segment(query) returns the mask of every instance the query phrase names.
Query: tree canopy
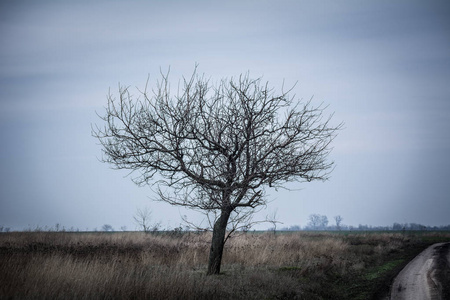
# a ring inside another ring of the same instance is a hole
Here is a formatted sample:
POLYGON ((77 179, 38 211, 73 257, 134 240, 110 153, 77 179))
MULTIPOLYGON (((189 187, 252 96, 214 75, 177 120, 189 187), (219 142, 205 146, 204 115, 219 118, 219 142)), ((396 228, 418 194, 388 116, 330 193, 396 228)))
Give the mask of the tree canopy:
MULTIPOLYGON (((105 123, 104 127, 96 127, 94 134, 100 141, 104 152, 103 160, 118 169, 128 169, 136 173, 133 179, 138 185, 149 184, 155 186, 161 201, 205 211, 217 211, 219 216, 215 222, 213 233, 222 244, 220 252, 220 259, 223 248, 225 230, 231 213, 244 209, 252 209, 266 204, 265 187, 282 187, 286 182, 299 181, 326 180, 334 163, 326 160, 331 150, 330 145, 341 125, 334 126, 330 125, 331 116, 325 118, 323 105, 313 106, 311 101, 301 102, 289 96, 290 90, 277 93, 259 78, 251 79, 248 73, 237 78, 225 79, 216 84, 195 73, 189 78, 183 80, 176 94, 171 94, 168 74, 162 74, 154 89, 149 92, 147 85, 137 98, 133 96, 129 87, 120 86, 118 100, 110 92, 105 115, 101 117, 105 123)), ((212 251, 215 244, 213 236, 212 251)))

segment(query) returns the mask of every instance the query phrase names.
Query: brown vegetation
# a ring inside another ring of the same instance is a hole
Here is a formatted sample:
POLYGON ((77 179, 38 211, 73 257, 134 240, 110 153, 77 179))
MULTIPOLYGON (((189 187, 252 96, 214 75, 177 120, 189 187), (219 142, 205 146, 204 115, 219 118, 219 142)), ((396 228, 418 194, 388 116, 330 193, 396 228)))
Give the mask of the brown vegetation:
POLYGON ((99 298, 144 299, 324 299, 329 298, 344 299, 369 298, 376 294, 386 280, 411 257, 433 241, 450 239, 450 233, 405 235, 400 233, 374 233, 366 234, 297 232, 276 235, 272 233, 244 234, 232 237, 227 243, 223 259, 223 274, 216 276, 205 276, 211 233, 159 234, 127 233, 74 233, 52 232, 12 232, 0 234, 0 298, 29 299, 95 299, 99 298))

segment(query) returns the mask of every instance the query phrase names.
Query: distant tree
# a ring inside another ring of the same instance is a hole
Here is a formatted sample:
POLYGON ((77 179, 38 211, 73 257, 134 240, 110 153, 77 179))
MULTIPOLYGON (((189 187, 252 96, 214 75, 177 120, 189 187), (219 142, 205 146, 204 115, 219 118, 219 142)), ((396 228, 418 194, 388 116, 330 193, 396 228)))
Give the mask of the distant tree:
POLYGON ((298 225, 293 225, 289 227, 288 230, 291 231, 300 231, 301 229, 302 228, 298 225))
POLYGON ((327 216, 318 214, 311 214, 308 218, 309 221, 307 226, 311 229, 314 230, 325 230, 328 225, 328 220, 327 216))
POLYGON ((110 231, 114 231, 113 227, 112 226, 108 224, 104 224, 102 227, 102 231, 107 231, 105 232, 110 231))
POLYGON ((425 230, 423 229, 427 227, 421 224, 415 223, 410 223, 408 229, 410 230, 414 230, 418 231, 419 230, 425 230))
POLYGON ((341 226, 343 219, 340 215, 335 216, 334 218, 336 225, 336 229, 340 231, 341 230, 341 226))
POLYGON ((315 230, 319 229, 320 224, 321 220, 321 216, 318 214, 310 214, 308 218, 309 221, 307 226, 312 229, 315 230))
POLYGON ((322 215, 320 219, 320 227, 323 231, 324 230, 327 228, 329 222, 327 216, 323 215, 322 215))
POLYGON ((367 231, 371 229, 368 225, 359 224, 358 226, 358 230, 363 231, 367 231))
POLYGON ((132 179, 139 185, 154 184, 159 200, 215 215, 207 274, 219 274, 228 224, 232 223, 235 217, 240 218, 253 213, 257 207, 266 206, 265 187, 281 188, 285 182, 300 181, 326 180, 334 163, 327 160, 331 150, 330 145, 342 125, 330 126, 331 117, 324 117, 324 108, 320 106, 314 107, 310 101, 305 103, 294 101, 285 90, 277 94, 259 79, 250 79, 247 73, 236 79, 224 80, 215 85, 203 77, 197 76, 195 71, 190 79, 184 79, 176 95, 171 95, 168 75, 163 75, 150 95, 146 87, 137 99, 132 96, 128 87, 119 87, 119 99, 109 94, 105 114, 102 118, 106 126, 93 128, 93 135, 98 138, 103 148, 104 155, 103 160, 120 169, 139 171, 139 175, 132 179))
POLYGON ((151 210, 147 207, 143 208, 145 209, 137 209, 137 210, 133 218, 140 229, 146 233, 150 232, 151 226, 150 222, 151 220, 151 214, 152 214, 151 210))
POLYGON ((407 226, 407 224, 394 223, 392 229, 395 231, 405 230, 407 226))
POLYGON ((267 222, 271 223, 273 226, 270 231, 273 231, 274 234, 276 234, 277 228, 277 223, 282 223, 278 221, 277 220, 277 210, 275 210, 271 215, 266 217, 267 222))

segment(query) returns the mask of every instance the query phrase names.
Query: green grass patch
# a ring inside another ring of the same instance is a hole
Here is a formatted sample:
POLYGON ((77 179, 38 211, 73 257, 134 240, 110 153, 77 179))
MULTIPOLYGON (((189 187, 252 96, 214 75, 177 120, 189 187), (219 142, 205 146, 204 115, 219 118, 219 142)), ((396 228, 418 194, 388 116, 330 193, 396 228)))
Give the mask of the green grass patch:
POLYGON ((370 270, 365 276, 366 279, 371 281, 385 276, 386 274, 387 273, 391 271, 406 261, 403 259, 400 259, 396 260, 387 262, 384 264, 376 267, 370 270))

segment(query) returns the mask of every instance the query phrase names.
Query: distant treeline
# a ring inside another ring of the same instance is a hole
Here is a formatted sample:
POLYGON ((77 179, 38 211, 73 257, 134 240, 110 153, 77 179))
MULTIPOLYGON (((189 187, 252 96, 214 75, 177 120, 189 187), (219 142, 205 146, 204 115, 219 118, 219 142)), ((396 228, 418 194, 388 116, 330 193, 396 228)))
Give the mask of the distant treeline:
MULTIPOLYGON (((391 226, 383 226, 361 225, 355 226, 342 224, 343 218, 339 216, 334 217, 335 224, 329 224, 328 218, 323 215, 314 214, 309 216, 307 225, 302 227, 299 225, 294 225, 286 227, 272 227, 266 230, 269 231, 450 231, 450 225, 433 226, 429 226, 417 223, 395 223, 391 226)), ((119 230, 115 230, 110 224, 105 224, 99 229, 95 228, 91 230, 87 228, 83 230, 73 227, 67 228, 56 223, 56 226, 52 227, 30 226, 22 230, 14 230, 10 227, 0 225, 0 232, 20 231, 49 232, 106 232, 129 231, 124 225, 119 230)), ((185 232, 194 232, 199 230, 185 226, 162 228, 158 222, 158 225, 150 228, 150 230, 145 230, 139 229, 136 231, 146 231, 144 232, 179 234, 185 232)), ((237 231, 254 231, 251 226, 243 226, 237 231)), ((271 222, 275 224, 281 222, 271 222)), ((258 231, 265 231, 263 230, 255 230, 258 231)))
MULTIPOLYGON (((422 231, 450 231, 450 225, 432 226, 426 226, 421 224, 413 223, 395 223, 391 226, 379 226, 363 225, 361 224, 357 226, 347 225, 343 225, 338 228, 334 225, 318 228, 307 226, 302 227, 298 225, 289 226, 289 227, 276 228, 276 231, 340 231, 338 230, 345 231, 422 231)), ((274 229, 273 227, 267 230, 272 232, 274 229)))
POLYGON ((313 214, 308 217, 308 222, 306 226, 302 227, 298 225, 294 225, 292 226, 279 228, 275 227, 270 228, 269 231, 302 231, 300 230, 309 231, 450 231, 450 225, 431 226, 415 223, 395 223, 391 226, 379 226, 363 225, 361 224, 357 226, 347 225, 343 224, 343 218, 339 215, 334 217, 334 224, 329 224, 328 217, 324 215, 313 214))

